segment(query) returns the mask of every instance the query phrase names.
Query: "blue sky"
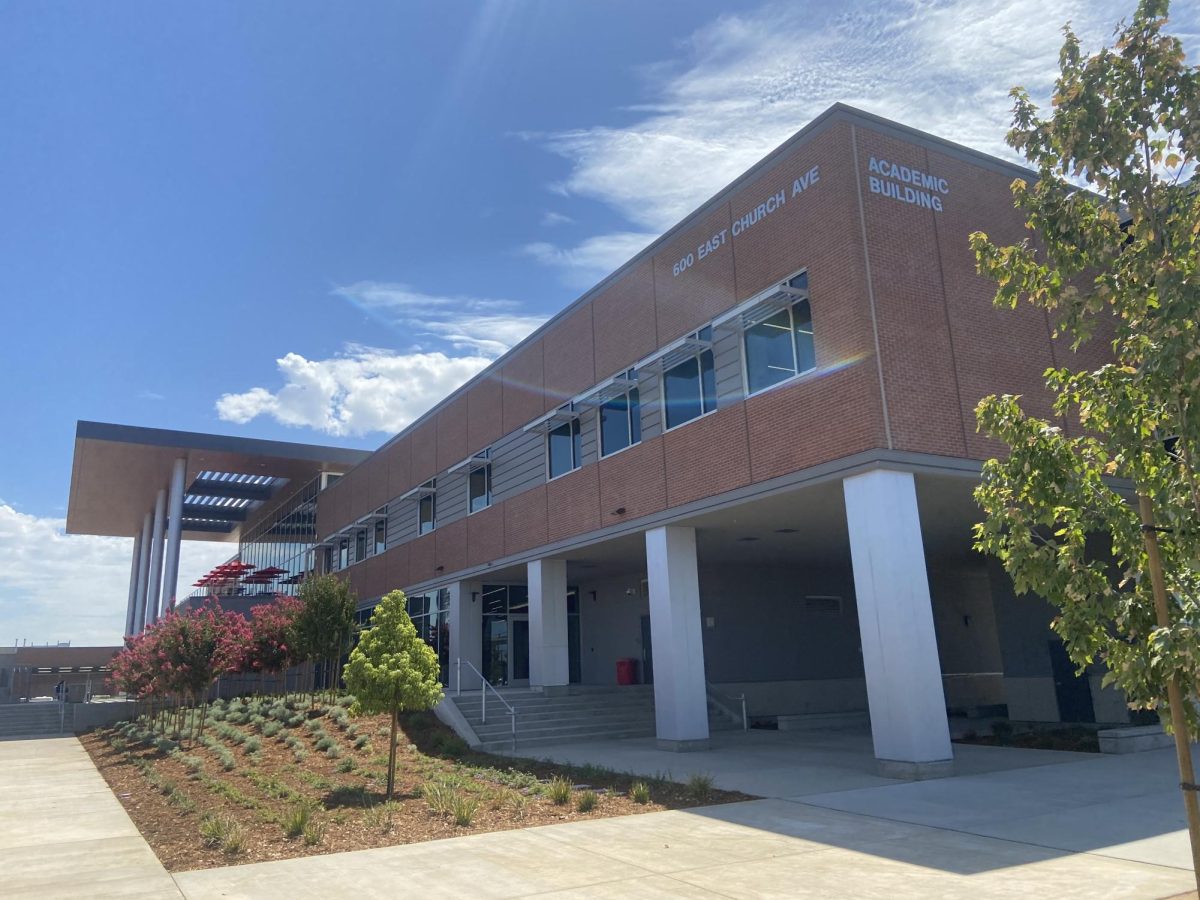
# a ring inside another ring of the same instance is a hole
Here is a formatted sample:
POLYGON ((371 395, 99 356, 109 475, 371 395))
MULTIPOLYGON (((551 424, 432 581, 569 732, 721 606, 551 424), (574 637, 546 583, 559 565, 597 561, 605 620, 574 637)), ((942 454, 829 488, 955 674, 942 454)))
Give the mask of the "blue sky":
MULTIPOLYGON (((842 100, 991 152, 1002 153, 1013 82, 1044 94, 1055 71, 1060 24, 1068 19, 1093 47, 1133 3, 1033 2, 863 2, 840 6, 786 2, 373 2, 37 3, 0 0, 0 293, 5 328, 0 370, 9 399, 0 451, 0 643, 16 638, 111 642, 123 614, 129 542, 62 537, 75 422, 84 419, 364 447, 376 446, 833 102, 842 100), (81 617, 72 590, 95 593, 94 610, 81 617)), ((219 549, 200 545, 185 552, 184 578, 210 565, 219 549)), ((1194 48, 1198 15, 1177 3, 1175 30, 1194 48)))

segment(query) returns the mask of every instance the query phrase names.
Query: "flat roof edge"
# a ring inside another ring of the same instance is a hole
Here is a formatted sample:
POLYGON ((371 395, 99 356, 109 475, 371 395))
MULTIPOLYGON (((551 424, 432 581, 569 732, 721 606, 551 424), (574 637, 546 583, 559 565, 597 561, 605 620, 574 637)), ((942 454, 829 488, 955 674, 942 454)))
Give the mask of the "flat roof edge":
POLYGON ((204 450, 343 464, 353 466, 371 456, 373 451, 217 434, 213 434, 78 420, 76 430, 76 440, 93 440, 161 447, 204 450))
POLYGON ((481 371, 447 394, 433 406, 385 441, 375 452, 384 450, 436 416, 449 402, 497 373, 501 366, 519 351, 538 340, 552 327, 644 261, 681 231, 685 230, 740 187, 771 170, 796 146, 816 136, 834 123, 860 124, 874 129, 892 133, 906 140, 967 157, 972 162, 1015 177, 1036 178, 1035 172, 1017 164, 839 101, 834 103, 803 126, 752 166, 716 192, 644 248, 561 309, 481 371))

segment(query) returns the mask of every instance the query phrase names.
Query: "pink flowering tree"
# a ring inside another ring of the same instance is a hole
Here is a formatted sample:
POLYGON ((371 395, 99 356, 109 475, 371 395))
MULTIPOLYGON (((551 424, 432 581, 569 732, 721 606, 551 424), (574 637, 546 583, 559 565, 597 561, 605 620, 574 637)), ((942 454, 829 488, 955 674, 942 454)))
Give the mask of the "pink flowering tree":
MULTIPOLYGON (((295 649, 295 625, 297 617, 303 609, 303 603, 296 597, 285 595, 277 595, 272 602, 251 607, 246 658, 246 670, 264 675, 286 672, 298 659, 295 649)), ((283 686, 286 695, 286 679, 283 686)))

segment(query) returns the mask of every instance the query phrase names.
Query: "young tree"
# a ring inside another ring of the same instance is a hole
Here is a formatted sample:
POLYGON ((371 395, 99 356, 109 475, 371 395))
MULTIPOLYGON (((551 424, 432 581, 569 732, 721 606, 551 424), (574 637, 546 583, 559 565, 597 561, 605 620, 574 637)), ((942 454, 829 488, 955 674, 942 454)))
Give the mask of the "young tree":
POLYGON ((392 799, 394 790, 398 716, 399 712, 431 709, 441 700, 442 692, 439 677, 440 667, 436 653, 419 637, 406 609, 406 597, 402 591, 396 589, 382 599, 373 612, 368 628, 362 632, 357 645, 351 653, 345 672, 346 687, 356 696, 354 711, 370 714, 389 713, 391 722, 387 788, 387 799, 392 799))
MULTIPOLYGON (((298 598, 287 595, 277 595, 272 602, 251 607, 250 633, 246 664, 249 671, 261 674, 286 672, 296 660, 294 634, 296 621, 304 606, 298 598)), ((285 674, 284 694, 287 695, 285 674)))
POLYGON ((1185 178, 1195 172, 1200 146, 1200 70, 1187 65, 1180 41, 1165 33, 1167 0, 1143 0, 1130 23, 1118 26, 1114 46, 1086 57, 1067 26, 1052 110, 1045 118, 1022 89, 1014 89, 1014 125, 1006 140, 1037 168, 1036 182, 1015 181, 1013 193, 1036 240, 999 248, 980 233, 971 236, 980 272, 998 283, 997 305, 1012 307, 1023 298, 1049 311, 1076 348, 1102 328, 1112 337, 1113 362, 1094 371, 1048 370, 1045 381, 1069 430, 1024 414, 1017 396, 986 397, 976 410, 981 429, 1012 448, 1006 459, 987 462, 976 496, 987 517, 976 529, 976 547, 1001 559, 1019 591, 1035 591, 1058 607, 1053 625, 1076 666, 1101 660, 1108 670, 1104 681, 1123 690, 1133 708, 1155 709, 1175 737, 1196 870, 1200 873, 1200 817, 1188 736, 1200 733, 1200 492, 1200 192, 1185 178))
POLYGON ((315 663, 321 661, 325 663, 326 685, 335 690, 339 679, 335 670, 348 646, 355 625, 356 596, 345 581, 334 575, 328 574, 306 578, 299 591, 299 599, 303 605, 296 618, 294 631, 298 647, 298 657, 315 663))

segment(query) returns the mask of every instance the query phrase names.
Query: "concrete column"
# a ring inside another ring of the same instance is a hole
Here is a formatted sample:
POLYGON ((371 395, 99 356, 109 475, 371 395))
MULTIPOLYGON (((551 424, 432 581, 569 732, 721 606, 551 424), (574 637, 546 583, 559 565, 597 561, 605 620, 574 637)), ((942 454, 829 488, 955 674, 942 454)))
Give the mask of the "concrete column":
POLYGON ((882 774, 916 778, 948 774, 953 761, 913 474, 878 469, 843 481, 863 658, 875 754, 882 774))
POLYGON ((175 459, 172 472, 168 505, 167 540, 162 591, 164 609, 173 609, 176 602, 180 551, 182 510, 185 486, 186 458, 175 459))
POLYGON ((565 692, 569 683, 569 668, 566 561, 559 559, 542 559, 527 563, 527 574, 529 605, 529 645, 530 686, 541 686, 549 692, 565 692))
POLYGON ((157 492, 153 518, 149 579, 146 594, 146 624, 153 624, 160 616, 160 604, 162 581, 163 551, 166 510, 166 489, 161 489, 157 492))
POLYGON ((451 672, 450 691, 459 688, 455 660, 463 660, 461 671, 462 689, 477 689, 481 686, 479 677, 467 666, 468 661, 479 673, 483 671, 482 650, 482 602, 480 585, 475 582, 456 582, 448 586, 449 596, 449 621, 451 672))
POLYGON ((146 624, 145 618, 146 600, 149 582, 150 560, 150 550, 153 515, 149 512, 144 515, 142 532, 139 543, 138 581, 137 592, 135 600, 135 619, 134 634, 140 634, 145 630, 146 624))
POLYGON ((647 569, 654 667, 654 691, 656 710, 656 730, 660 749, 681 750, 706 749, 709 745, 707 698, 696 548, 695 529, 687 527, 667 526, 646 531, 647 569))
POLYGON ((141 533, 134 536, 132 551, 131 570, 124 635, 129 636, 135 633, 137 592, 140 569, 140 550, 142 542, 141 533))

